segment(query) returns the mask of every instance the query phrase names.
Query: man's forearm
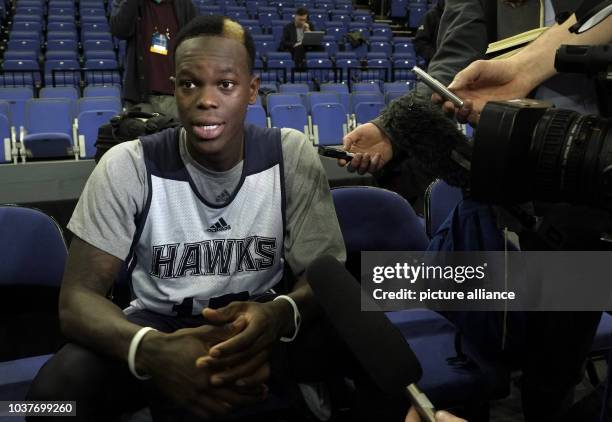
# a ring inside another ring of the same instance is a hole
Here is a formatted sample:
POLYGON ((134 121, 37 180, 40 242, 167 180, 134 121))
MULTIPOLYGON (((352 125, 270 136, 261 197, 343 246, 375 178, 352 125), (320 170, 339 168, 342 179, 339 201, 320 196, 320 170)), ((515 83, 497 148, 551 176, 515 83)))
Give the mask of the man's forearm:
POLYGON ((60 318, 63 332, 67 338, 91 349, 122 360, 126 359, 130 342, 134 335, 141 327, 128 321, 121 310, 107 298, 85 288, 79 288, 67 294, 62 294, 60 305, 60 318))
POLYGON ((521 68, 525 70, 525 75, 530 78, 530 84, 535 88, 556 73, 554 62, 556 52, 559 47, 564 44, 571 45, 598 45, 607 43, 612 41, 612 15, 590 30, 581 34, 576 34, 569 32, 569 28, 576 23, 576 17, 573 15, 560 25, 556 24, 553 26, 534 41, 510 59, 516 62, 521 68))

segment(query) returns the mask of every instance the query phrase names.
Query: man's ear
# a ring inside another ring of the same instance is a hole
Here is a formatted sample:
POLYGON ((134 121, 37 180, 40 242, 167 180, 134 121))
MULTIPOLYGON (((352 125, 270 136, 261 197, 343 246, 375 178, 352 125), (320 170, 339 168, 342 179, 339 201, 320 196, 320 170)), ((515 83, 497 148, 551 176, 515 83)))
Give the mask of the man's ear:
POLYGON ((169 79, 170 81, 173 85, 173 91, 176 91, 176 78, 174 76, 170 76, 169 79))
POLYGON ((255 104, 258 96, 260 83, 260 79, 259 75, 253 74, 250 83, 250 89, 249 104, 255 104))

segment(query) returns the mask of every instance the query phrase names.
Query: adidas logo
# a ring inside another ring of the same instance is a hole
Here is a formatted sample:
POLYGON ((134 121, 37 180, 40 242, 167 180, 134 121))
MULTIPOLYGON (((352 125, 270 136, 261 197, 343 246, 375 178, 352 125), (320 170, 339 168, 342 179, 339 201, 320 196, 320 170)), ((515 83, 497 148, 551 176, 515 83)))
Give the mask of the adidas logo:
POLYGON ((220 218, 217 222, 207 229, 208 232, 217 232, 229 230, 231 229, 231 226, 228 224, 226 222, 223 218, 220 218))

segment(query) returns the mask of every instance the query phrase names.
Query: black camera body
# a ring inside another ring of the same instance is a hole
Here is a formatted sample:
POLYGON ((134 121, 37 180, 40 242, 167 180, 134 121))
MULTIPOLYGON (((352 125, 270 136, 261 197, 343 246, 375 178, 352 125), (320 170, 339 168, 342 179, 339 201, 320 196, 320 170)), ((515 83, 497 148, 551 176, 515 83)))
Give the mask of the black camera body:
POLYGON ((481 114, 480 123, 475 135, 472 154, 470 193, 474 199, 500 204, 512 204, 535 200, 551 202, 566 202, 594 206, 612 211, 612 125, 609 119, 591 115, 582 115, 574 111, 552 108, 549 103, 532 100, 513 101, 488 103, 481 114))
MULTIPOLYGON (((525 99, 487 103, 482 112, 472 146, 470 180, 470 194, 474 199, 504 205, 514 204, 535 200, 557 203, 561 202, 591 206, 612 211, 612 120, 596 115, 583 115, 571 110, 557 109, 547 102, 525 99)), ((582 46, 562 46, 557 55, 557 65, 559 69, 574 70, 602 78, 609 84, 609 69, 612 64, 612 49, 607 46, 588 47, 582 46), (573 61, 567 65, 568 56, 573 61)), ((610 89, 598 93, 599 97, 610 98, 610 89)))

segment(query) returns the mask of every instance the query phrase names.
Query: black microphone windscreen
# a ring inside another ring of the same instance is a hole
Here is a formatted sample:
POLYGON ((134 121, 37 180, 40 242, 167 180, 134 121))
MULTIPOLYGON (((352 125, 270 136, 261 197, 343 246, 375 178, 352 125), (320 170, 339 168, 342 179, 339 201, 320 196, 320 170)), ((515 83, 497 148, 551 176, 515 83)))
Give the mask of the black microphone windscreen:
POLYGON ((382 116, 385 129, 398 144, 403 152, 414 159, 421 166, 432 174, 442 178, 454 186, 466 187, 469 183, 469 174, 464 168, 451 158, 451 154, 459 146, 468 144, 467 138, 457 127, 456 123, 445 116, 439 108, 433 104, 406 97, 391 103, 382 116))
POLYGON ((366 372, 381 390, 390 396, 398 397, 404 395, 406 386, 419 380, 422 374, 419 362, 400 332, 381 311, 361 311, 362 294, 364 300, 374 301, 363 293, 357 280, 345 269, 344 265, 331 256, 322 256, 313 261, 307 269, 306 276, 315 297, 339 335, 366 372))

